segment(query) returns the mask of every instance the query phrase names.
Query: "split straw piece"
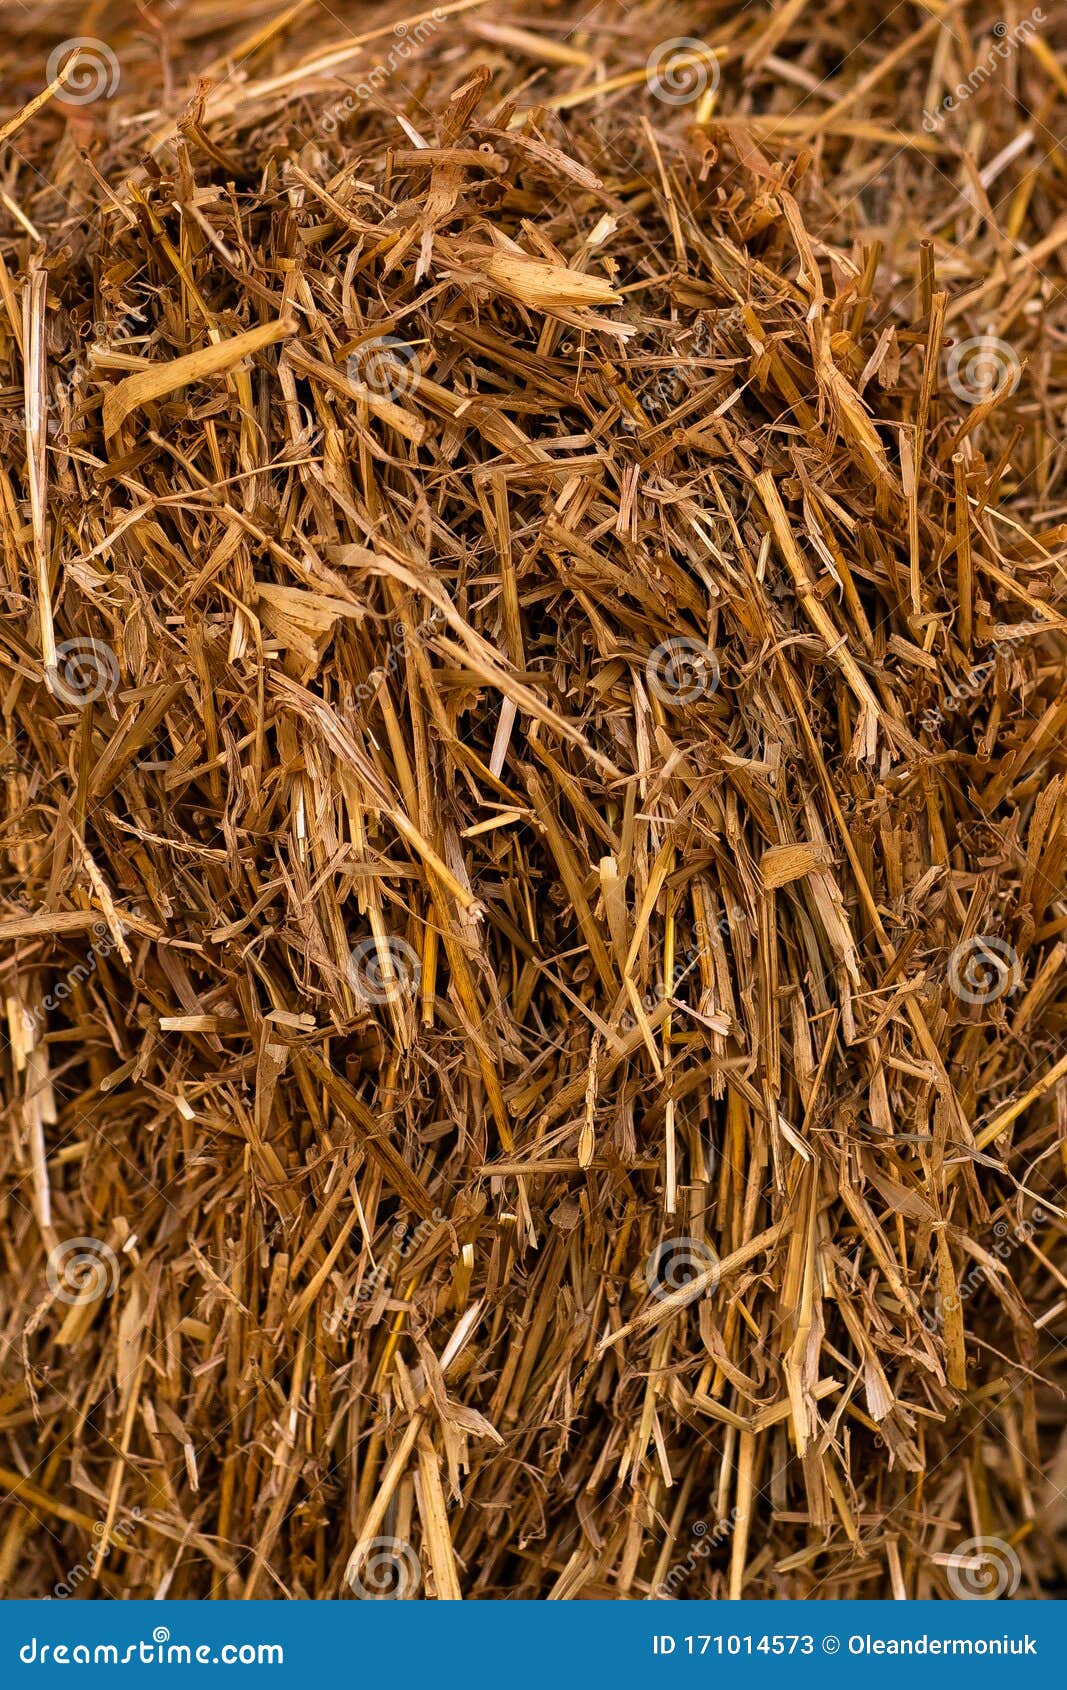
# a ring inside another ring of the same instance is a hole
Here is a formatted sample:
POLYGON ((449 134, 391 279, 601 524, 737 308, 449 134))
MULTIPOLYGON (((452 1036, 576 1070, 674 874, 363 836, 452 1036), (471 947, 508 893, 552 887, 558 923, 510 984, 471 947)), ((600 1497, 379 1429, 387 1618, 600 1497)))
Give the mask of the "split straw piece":
POLYGON ((243 359, 293 334, 297 325, 289 320, 279 319, 165 363, 155 365, 131 375, 111 389, 104 402, 103 417, 106 438, 112 439, 133 411, 182 387, 230 370, 243 359))

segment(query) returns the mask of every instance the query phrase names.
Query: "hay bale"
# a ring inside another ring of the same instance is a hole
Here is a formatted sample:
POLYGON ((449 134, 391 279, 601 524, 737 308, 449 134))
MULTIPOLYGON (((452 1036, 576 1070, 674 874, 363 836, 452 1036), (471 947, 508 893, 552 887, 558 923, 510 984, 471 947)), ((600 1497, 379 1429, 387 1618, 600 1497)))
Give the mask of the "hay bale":
POLYGON ((0 137, 0 519, 4 533, 3 1148, 2 1592, 11 1596, 618 1598, 1042 1595, 1062 1583, 1065 825, 1061 197, 1048 144, 1067 91, 1055 28, 969 3, 947 15, 785 3, 666 16, 660 6, 498 8, 473 0, 419 12, 158 3, 119 9, 22 6, 0 137))

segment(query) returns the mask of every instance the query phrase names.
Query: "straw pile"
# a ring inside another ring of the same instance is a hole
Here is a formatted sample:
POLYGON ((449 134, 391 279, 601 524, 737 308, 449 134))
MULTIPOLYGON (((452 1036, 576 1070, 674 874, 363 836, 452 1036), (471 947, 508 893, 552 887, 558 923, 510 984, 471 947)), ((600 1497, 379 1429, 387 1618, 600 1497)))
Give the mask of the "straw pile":
POLYGON ((612 1598, 1050 1595, 1064 1584, 1067 1099, 1064 489, 1064 21, 1011 8, 848 5, 444 5, 433 13, 269 1, 95 3, 9 13, 0 168, 0 522, 3 538, 3 1229, 0 1582, 5 1596, 612 1598))

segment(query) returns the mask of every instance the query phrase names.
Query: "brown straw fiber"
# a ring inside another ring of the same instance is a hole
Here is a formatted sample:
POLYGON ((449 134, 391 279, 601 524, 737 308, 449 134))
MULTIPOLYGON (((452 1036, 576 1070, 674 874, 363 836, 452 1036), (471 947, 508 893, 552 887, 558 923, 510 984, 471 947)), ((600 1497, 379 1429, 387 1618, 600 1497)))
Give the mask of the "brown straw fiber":
POLYGON ((1067 640, 1067 16, 1015 6, 788 0, 682 6, 456 0, 433 11, 300 0, 89 0, 8 7, 0 21, 0 690, 5 811, 1 843, 0 1594, 7 1597, 617 1599, 1055 1596, 1067 1583, 1067 1156, 1067 640))

